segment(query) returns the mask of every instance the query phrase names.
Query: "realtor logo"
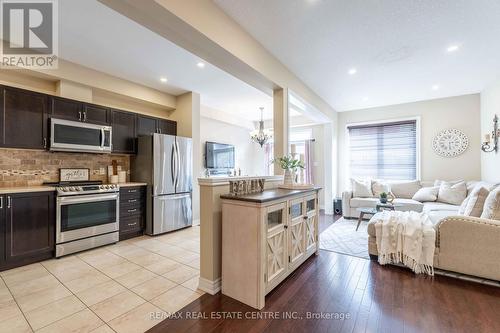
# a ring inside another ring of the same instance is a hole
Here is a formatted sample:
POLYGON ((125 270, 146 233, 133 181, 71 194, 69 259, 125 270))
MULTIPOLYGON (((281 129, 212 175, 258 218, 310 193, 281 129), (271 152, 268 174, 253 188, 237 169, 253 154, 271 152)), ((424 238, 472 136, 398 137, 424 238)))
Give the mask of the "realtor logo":
POLYGON ((23 68, 53 69, 57 68, 58 53, 57 14, 57 0, 0 0, 1 20, 2 18, 1 30, 2 42, 0 67, 13 69, 23 68))

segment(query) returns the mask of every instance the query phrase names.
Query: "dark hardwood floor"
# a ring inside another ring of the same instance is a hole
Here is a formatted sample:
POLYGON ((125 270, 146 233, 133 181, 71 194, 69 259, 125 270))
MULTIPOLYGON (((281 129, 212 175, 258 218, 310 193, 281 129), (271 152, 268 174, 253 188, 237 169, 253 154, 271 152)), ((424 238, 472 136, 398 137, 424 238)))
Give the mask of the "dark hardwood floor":
POLYGON ((417 276, 408 270, 393 266, 381 266, 375 262, 360 258, 320 250, 320 255, 311 257, 294 273, 266 297, 266 307, 261 311, 257 311, 235 300, 220 294, 213 296, 206 294, 182 309, 176 319, 168 319, 153 327, 149 332, 370 332, 500 332, 500 288, 439 276, 431 277, 417 276), (307 319, 307 313, 314 313, 318 315, 344 316, 344 319, 307 319), (264 316, 274 314, 277 318, 255 319, 255 316, 264 316), (207 318, 186 319, 188 315, 204 316, 207 318), (288 314, 302 319, 282 318, 288 314), (233 318, 240 315, 242 319, 233 318))

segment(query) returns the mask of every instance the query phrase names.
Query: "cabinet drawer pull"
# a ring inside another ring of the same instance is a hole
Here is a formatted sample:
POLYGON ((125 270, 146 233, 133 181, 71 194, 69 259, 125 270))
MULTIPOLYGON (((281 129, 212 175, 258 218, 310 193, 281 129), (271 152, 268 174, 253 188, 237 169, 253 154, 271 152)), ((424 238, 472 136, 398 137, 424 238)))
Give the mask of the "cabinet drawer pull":
POLYGON ((137 202, 137 199, 129 199, 128 202, 130 203, 137 202))
POLYGON ((131 213, 137 211, 137 209, 129 209, 128 212, 131 213))
POLYGON ((128 190, 128 193, 136 193, 137 191, 137 189, 132 189, 134 190, 128 190))
POLYGON ((87 115, 85 110, 83 113, 83 121, 85 121, 86 123, 87 119, 87 115))
POLYGON ((80 111, 78 112, 79 118, 79 120, 82 121, 82 112, 80 111))
POLYGON ((134 223, 129 223, 126 225, 130 226, 134 226, 138 223, 136 222, 134 223))
POLYGON ((11 207, 12 201, 11 203, 12 199, 11 201, 11 196, 7 196, 7 208, 10 209, 11 207))
POLYGON ((3 209, 3 197, 0 197, 0 209, 3 209))

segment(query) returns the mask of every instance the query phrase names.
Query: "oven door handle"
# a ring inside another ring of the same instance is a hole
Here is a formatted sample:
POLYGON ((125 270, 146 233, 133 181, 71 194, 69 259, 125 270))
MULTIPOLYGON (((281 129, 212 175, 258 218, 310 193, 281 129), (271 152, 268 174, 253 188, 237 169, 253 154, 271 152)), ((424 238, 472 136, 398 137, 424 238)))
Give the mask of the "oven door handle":
POLYGON ((101 201, 118 200, 119 194, 117 193, 115 194, 91 195, 87 196, 78 196, 58 197, 58 202, 62 205, 72 204, 76 203, 80 203, 97 202, 101 201))

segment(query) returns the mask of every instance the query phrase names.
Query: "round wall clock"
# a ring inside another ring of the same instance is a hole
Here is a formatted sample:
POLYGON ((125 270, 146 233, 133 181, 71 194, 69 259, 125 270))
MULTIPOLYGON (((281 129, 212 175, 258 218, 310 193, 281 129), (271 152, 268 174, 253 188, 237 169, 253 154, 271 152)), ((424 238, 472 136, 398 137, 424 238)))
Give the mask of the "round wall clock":
POLYGON ((447 129, 442 131, 435 136, 433 140, 433 149, 435 152, 437 154, 444 157, 455 157, 465 152, 468 147, 469 141, 468 137, 461 131, 456 129, 447 129))

